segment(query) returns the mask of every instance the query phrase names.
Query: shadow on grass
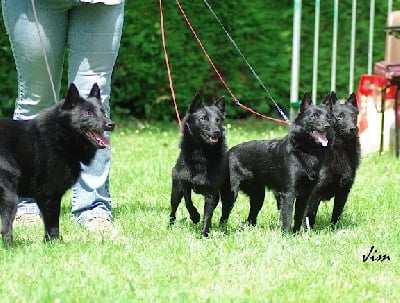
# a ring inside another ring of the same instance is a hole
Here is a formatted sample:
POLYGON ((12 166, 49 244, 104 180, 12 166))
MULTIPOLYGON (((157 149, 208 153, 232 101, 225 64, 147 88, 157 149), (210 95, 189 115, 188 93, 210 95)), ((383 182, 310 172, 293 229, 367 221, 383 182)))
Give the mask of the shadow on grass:
POLYGON ((147 204, 143 202, 131 202, 133 203, 113 206, 112 211, 113 215, 113 219, 122 218, 128 214, 134 214, 140 212, 146 214, 144 213, 159 214, 165 214, 169 215, 170 210, 168 205, 166 206, 160 206, 153 204, 147 204))
POLYGON ((331 226, 330 219, 331 221, 331 207, 325 207, 322 211, 318 211, 316 218, 315 224, 313 230, 317 232, 327 231, 337 232, 343 230, 353 229, 360 225, 359 221, 354 220, 354 216, 352 216, 344 211, 335 226, 331 226))

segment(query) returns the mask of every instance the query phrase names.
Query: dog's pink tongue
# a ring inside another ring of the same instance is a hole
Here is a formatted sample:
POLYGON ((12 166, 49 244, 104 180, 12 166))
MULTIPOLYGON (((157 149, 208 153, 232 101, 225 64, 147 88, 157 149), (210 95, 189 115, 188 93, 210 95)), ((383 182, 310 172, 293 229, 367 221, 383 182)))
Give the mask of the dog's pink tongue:
POLYGON ((109 143, 109 139, 108 139, 101 134, 96 132, 93 132, 94 137, 99 145, 104 146, 104 147, 109 146, 110 142, 109 143))
POLYGON ((218 137, 210 137, 210 141, 214 143, 218 142, 219 138, 218 140, 218 137))
POLYGON ((326 147, 328 144, 328 140, 326 136, 326 132, 321 132, 315 131, 315 135, 318 143, 319 142, 322 146, 326 147))

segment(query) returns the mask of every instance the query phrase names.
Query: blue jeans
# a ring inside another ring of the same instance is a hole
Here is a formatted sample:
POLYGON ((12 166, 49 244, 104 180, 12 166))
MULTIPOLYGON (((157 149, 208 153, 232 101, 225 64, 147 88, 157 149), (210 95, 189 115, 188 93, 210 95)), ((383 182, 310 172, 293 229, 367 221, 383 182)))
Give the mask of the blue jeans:
MULTIPOLYGON (((61 85, 64 56, 68 57, 68 83, 74 82, 82 96, 87 96, 94 82, 98 82, 101 92, 101 97, 107 116, 111 115, 109 103, 111 86, 111 76, 119 49, 123 23, 124 5, 111 5, 80 3, 75 1, 59 0, 35 0, 35 7, 38 19, 38 25, 35 21, 33 8, 30 0, 2 0, 2 7, 3 17, 13 52, 18 75, 18 95, 15 108, 14 119, 31 119, 38 115, 40 111, 55 104, 54 96, 44 57, 44 52, 46 53, 55 89, 56 97, 59 101, 59 93, 61 85), (40 36, 37 34, 40 27, 40 36), (44 46, 40 43, 42 39, 44 46)), ((72 215, 78 223, 84 223, 91 218, 103 218, 111 220, 111 199, 109 188, 110 149, 106 148, 98 151, 92 163, 88 167, 82 166, 83 170, 81 176, 72 189, 72 215)), ((33 200, 20 198, 18 213, 35 212, 40 212, 33 200)))

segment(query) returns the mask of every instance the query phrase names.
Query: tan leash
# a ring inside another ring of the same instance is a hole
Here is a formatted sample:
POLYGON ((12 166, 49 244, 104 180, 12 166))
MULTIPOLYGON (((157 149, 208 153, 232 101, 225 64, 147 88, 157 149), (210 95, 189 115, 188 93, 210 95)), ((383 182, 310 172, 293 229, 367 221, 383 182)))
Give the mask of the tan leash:
POLYGON ((34 0, 31 0, 32 7, 34 15, 35 21, 35 25, 36 25, 39 38, 41 46, 45 61, 46 68, 48 73, 50 82, 52 89, 54 98, 54 102, 57 103, 57 94, 56 94, 54 82, 51 74, 50 67, 48 61, 47 55, 45 49, 44 44, 40 31, 39 23, 38 19, 34 0))

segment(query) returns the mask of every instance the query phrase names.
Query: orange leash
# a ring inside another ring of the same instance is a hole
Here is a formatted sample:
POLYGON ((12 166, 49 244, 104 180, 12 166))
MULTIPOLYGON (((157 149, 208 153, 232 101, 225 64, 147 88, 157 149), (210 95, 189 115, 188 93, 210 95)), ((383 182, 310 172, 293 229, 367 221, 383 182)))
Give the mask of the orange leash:
POLYGON ((275 122, 283 124, 289 124, 289 122, 284 120, 271 117, 264 115, 241 103, 239 99, 235 97, 235 96, 225 81, 211 58, 208 54, 204 46, 190 22, 188 18, 179 1, 180 0, 176 0, 177 5, 179 8, 187 24, 194 36, 202 50, 204 54, 213 68, 215 72, 236 104, 240 106, 242 108, 248 111, 257 116, 274 121, 275 122))
POLYGON ((177 104, 174 90, 172 80, 171 72, 169 64, 168 56, 166 48, 165 38, 164 21, 162 7, 162 0, 159 0, 160 10, 160 23, 161 29, 162 41, 163 45, 165 62, 166 64, 170 88, 173 102, 176 115, 179 125, 179 127, 182 131, 182 124, 177 104))

